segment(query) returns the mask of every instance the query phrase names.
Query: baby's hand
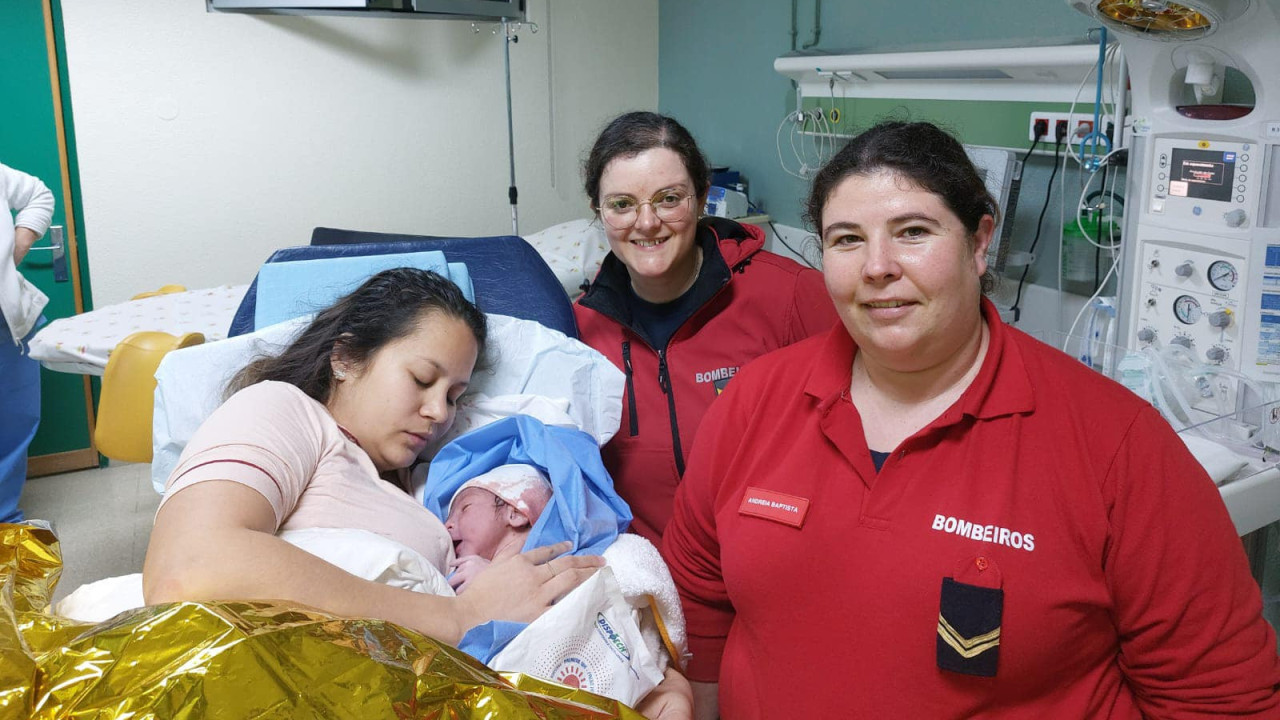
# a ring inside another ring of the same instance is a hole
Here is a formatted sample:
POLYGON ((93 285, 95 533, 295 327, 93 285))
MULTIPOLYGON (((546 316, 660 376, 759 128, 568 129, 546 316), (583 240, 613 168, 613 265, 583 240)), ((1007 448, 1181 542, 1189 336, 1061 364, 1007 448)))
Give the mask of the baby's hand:
MULTIPOLYGON (((601 556, 564 556, 572 547, 570 542, 564 541, 553 545, 536 548, 494 563, 483 571, 475 574, 467 582, 467 592, 458 596, 457 601, 459 627, 464 631, 490 620, 504 620, 529 623, 587 579, 605 564, 601 556)), ((472 558, 464 557, 456 561, 462 572, 461 563, 471 563, 472 558)))
POLYGON ((449 583, 456 593, 463 592, 467 583, 478 574, 490 565, 490 561, 478 555, 467 555, 456 559, 449 564, 453 571, 448 578, 449 583))

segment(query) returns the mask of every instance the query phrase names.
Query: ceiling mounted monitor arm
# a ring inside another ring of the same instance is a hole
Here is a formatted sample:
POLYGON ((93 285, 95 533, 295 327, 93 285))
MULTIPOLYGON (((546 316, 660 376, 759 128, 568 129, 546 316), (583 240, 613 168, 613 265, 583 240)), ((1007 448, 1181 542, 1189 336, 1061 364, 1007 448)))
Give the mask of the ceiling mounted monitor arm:
POLYGON ((523 22, 526 18, 526 0, 205 0, 207 12, 285 15, 323 15, 428 19, 523 22))

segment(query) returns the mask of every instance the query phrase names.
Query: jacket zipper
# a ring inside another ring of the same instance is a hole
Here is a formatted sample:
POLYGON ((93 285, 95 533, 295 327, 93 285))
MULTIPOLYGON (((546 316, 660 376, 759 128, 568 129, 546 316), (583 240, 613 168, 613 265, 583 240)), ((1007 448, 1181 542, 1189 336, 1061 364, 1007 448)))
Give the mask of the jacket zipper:
MULTIPOLYGON (((666 350, 658 351, 659 363, 659 383, 668 400, 669 419, 673 438, 673 452, 679 476, 683 476, 685 466, 679 434, 675 403, 669 371, 666 360, 666 350)), ((635 401, 635 392, 630 349, 631 341, 623 341, 622 348, 624 369, 629 410, 630 436, 634 437, 638 435, 638 412, 635 401)), ((597 276, 596 281, 592 282, 589 289, 579 303, 598 312, 620 324, 633 332, 639 332, 636 328, 620 320, 610 303, 605 303, 604 307, 598 307, 592 300, 601 276, 597 276)), ((671 339, 708 305, 723 293, 730 283, 726 282, 721 286, 677 328, 671 339)), ((730 274, 741 273, 750 262, 751 255, 729 267, 730 274)))
POLYGON ((628 403, 630 430, 630 437, 638 436, 638 411, 637 411, 631 359, 630 341, 623 341, 622 346, 622 355, 624 366, 628 403))
POLYGON ((673 440, 673 448, 678 474, 683 477, 684 465, 676 412, 676 405, 670 376, 666 358, 666 350, 658 352, 659 361, 658 378, 661 389, 667 396, 671 429, 673 440))

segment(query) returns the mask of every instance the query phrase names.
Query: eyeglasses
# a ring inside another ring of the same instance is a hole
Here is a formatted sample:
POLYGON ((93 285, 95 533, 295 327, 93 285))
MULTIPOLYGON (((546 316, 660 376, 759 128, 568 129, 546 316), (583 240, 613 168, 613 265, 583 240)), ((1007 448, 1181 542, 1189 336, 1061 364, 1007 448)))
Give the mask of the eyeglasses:
POLYGON ((658 219, 664 222, 678 222, 688 217, 690 205, 685 202, 692 198, 691 194, 678 191, 665 191, 657 194, 649 200, 639 201, 629 195, 617 195, 606 197, 603 202, 597 209, 605 223, 617 230, 629 229, 637 222, 640 207, 648 203, 658 219))

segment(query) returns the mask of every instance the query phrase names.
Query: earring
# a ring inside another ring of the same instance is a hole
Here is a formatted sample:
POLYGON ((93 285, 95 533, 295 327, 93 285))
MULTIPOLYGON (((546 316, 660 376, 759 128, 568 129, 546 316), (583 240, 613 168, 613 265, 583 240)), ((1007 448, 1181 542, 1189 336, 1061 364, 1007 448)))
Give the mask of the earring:
POLYGON ((346 379, 346 371, 340 368, 335 368, 333 371, 333 376, 335 380, 341 381, 346 379))

